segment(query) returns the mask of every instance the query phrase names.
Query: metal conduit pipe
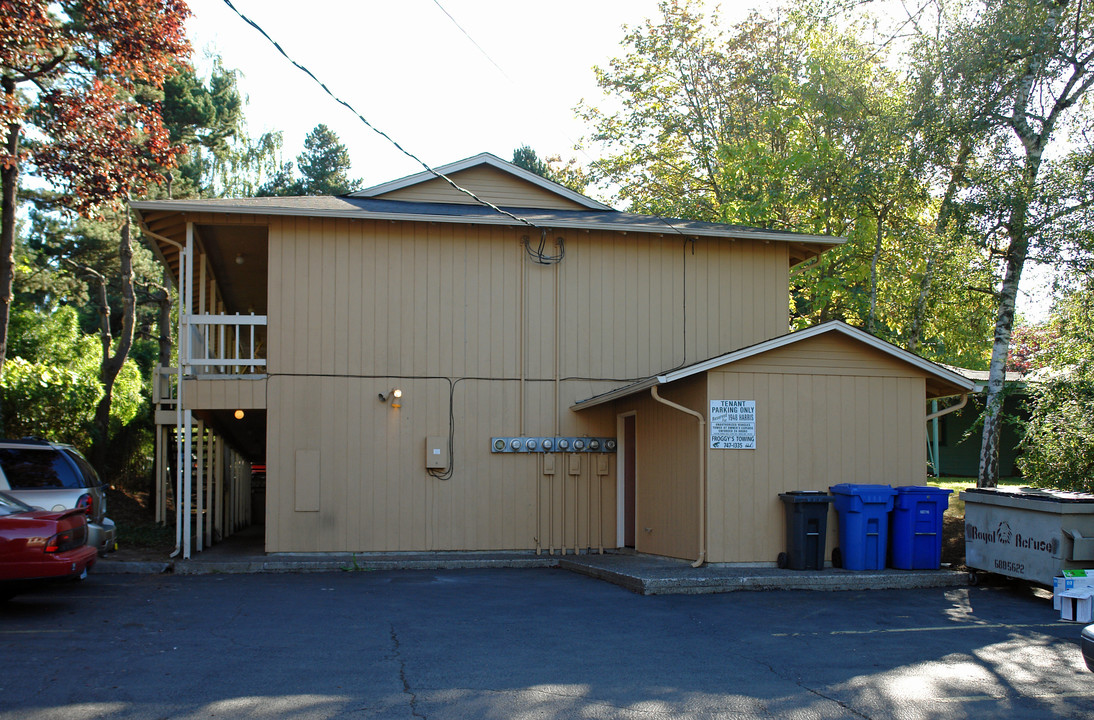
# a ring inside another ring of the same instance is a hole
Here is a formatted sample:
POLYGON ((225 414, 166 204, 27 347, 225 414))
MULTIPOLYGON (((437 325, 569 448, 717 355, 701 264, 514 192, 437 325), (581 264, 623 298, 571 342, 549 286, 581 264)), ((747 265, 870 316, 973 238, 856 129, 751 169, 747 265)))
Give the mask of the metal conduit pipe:
MULTIPOLYGON (((561 305, 560 288, 560 262, 555 262, 554 323, 554 433, 557 438, 560 434, 560 409, 559 405, 560 397, 560 309, 561 305)), ((561 530, 561 555, 566 556, 566 486, 568 475, 568 467, 562 475, 562 506, 560 510, 561 530)))
POLYGON ((650 388, 652 398, 660 403, 696 418, 699 424, 698 440, 699 496, 699 550, 698 557, 691 567, 700 568, 706 561, 706 474, 705 469, 706 447, 706 421, 701 413, 663 398, 658 393, 656 384, 650 388))

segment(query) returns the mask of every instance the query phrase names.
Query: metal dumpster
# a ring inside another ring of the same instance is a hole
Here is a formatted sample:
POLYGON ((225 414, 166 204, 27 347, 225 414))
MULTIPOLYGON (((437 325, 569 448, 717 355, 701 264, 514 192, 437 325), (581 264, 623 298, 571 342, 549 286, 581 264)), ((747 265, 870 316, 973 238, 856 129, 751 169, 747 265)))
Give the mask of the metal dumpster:
POLYGON ((1084 541, 1094 535, 1094 495, 1045 489, 1023 488, 970 488, 961 492, 959 497, 965 502, 965 533, 966 565, 971 569, 987 571, 1052 586, 1053 578, 1066 569, 1094 567, 1094 545, 1084 541))

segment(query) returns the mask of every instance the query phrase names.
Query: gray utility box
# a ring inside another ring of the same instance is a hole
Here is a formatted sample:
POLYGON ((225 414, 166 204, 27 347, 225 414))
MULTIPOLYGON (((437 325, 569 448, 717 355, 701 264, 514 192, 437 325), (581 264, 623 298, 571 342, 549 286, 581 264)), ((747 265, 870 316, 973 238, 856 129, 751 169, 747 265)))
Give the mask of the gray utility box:
POLYGON ((1094 536, 1094 495, 1033 488, 1007 489, 987 489, 971 488, 959 493, 965 504, 965 533, 966 565, 971 568, 1027 580, 1051 586, 1054 577, 1061 575, 1065 569, 1094 567, 1094 544, 1087 541, 1094 536))

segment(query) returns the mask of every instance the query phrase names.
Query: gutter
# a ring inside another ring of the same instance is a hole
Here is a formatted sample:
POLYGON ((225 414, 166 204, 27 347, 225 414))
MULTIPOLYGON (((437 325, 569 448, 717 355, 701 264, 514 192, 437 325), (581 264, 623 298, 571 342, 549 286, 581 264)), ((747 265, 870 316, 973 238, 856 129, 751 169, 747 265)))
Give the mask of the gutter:
POLYGON ((706 474, 705 470, 706 448, 706 421, 702 414, 696 411, 663 398, 658 393, 656 384, 650 388, 651 395, 655 401, 692 416, 696 418, 699 424, 698 442, 699 492, 699 556, 691 566, 699 569, 706 561, 706 516, 707 512, 706 501, 706 474))

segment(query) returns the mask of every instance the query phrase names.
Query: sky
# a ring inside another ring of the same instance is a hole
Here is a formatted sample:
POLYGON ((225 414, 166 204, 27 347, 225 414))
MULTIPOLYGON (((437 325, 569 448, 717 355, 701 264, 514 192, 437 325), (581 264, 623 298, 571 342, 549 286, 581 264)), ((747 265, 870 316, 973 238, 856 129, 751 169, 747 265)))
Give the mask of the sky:
MULTIPOLYGON (((515 148, 528 144, 542 157, 557 155, 587 164, 592 157, 574 149, 588 130, 573 110, 583 98, 595 107, 603 104, 593 69, 625 54, 623 25, 636 26, 659 16, 658 0, 307 0, 231 0, 239 12, 253 20, 296 61, 306 67, 334 93, 409 152, 434 168, 487 151, 509 161, 515 148)), ((422 171, 423 167, 372 130, 281 55, 268 40, 231 10, 223 0, 188 0, 193 16, 186 25, 199 69, 207 51, 220 55, 226 68, 239 70, 249 132, 283 131, 285 161, 301 153, 306 134, 321 122, 335 131, 349 151, 353 164, 351 175, 367 187, 422 171)), ((1046 312, 1045 278, 1028 277, 1018 309, 1034 320, 1046 312)), ((722 20, 739 20, 751 9, 770 8, 770 2, 722 2, 722 20)))
MULTIPOLYGON (((583 97, 595 103, 600 97, 593 68, 623 54, 624 23, 633 26, 660 15, 657 0, 316 0, 303 3, 279 0, 231 0, 237 9, 261 26, 295 60, 306 67, 375 126, 432 167, 488 151, 508 161, 514 149, 528 143, 541 157, 555 155, 589 161, 573 148, 587 130, 573 110, 583 97)), ((302 152, 304 136, 321 121, 335 131, 350 151, 354 175, 370 186, 423 170, 322 91, 316 83, 282 57, 272 45, 220 0, 189 0, 193 15, 187 27, 198 63, 207 49, 220 55, 226 67, 241 71, 240 87, 249 101, 244 113, 252 136, 271 129, 284 131, 285 160, 302 152)))

